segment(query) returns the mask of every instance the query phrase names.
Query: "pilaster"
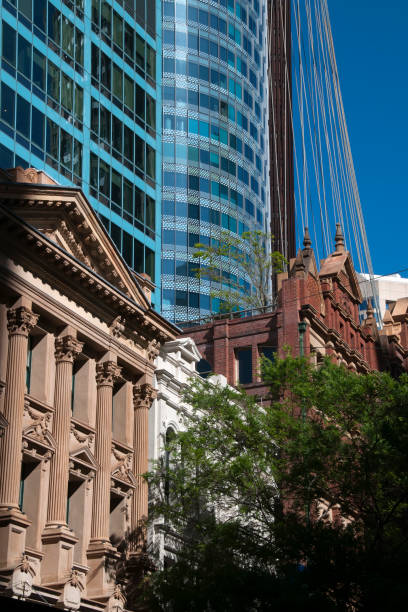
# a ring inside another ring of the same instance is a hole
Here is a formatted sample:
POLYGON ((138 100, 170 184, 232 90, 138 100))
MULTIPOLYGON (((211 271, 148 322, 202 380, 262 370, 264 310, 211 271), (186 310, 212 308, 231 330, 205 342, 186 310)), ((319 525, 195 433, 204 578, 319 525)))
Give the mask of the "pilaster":
POLYGON ((133 390, 134 418, 134 439, 133 446, 134 450, 133 465, 133 472, 136 478, 136 486, 132 500, 131 513, 131 534, 132 534, 130 546, 133 553, 143 553, 145 546, 145 530, 144 523, 147 518, 148 508, 148 486, 142 475, 148 471, 148 413, 153 401, 157 396, 157 393, 150 383, 136 384, 133 390))

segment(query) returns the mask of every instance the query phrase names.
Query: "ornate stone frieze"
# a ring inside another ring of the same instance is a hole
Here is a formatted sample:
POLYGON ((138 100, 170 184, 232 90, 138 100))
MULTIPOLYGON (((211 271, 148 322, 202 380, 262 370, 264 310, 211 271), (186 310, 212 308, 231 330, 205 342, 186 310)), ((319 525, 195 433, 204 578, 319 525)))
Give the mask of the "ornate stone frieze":
POLYGON ((83 347, 83 343, 79 342, 77 339, 70 335, 66 335, 55 340, 55 358, 57 363, 62 362, 68 362, 73 363, 74 359, 81 353, 83 347))
POLYGON ((7 312, 7 317, 8 321, 7 325, 10 336, 11 335, 15 334, 28 336, 32 328, 37 324, 39 316, 35 314, 27 308, 23 306, 15 308, 9 309, 7 312))
POLYGON ((60 231, 67 244, 76 258, 85 263, 88 267, 93 268, 91 262, 90 258, 85 254, 80 244, 75 237, 74 233, 69 229, 65 221, 61 219, 59 226, 60 231))
POLYGON ((94 444, 94 437, 95 437, 93 432, 83 432, 76 428, 73 422, 71 425, 70 432, 75 441, 81 445, 86 445, 90 449, 92 449, 94 444))
POLYGON ((108 603, 105 609, 108 612, 122 612, 125 608, 126 598, 123 592, 122 585, 116 584, 113 592, 108 601, 108 603))
POLYGON ((122 316, 117 316, 112 322, 110 326, 110 332, 114 337, 119 338, 122 336, 125 329, 125 321, 122 316))
POLYGON ((14 597, 24 600, 31 595, 32 591, 33 579, 36 573, 34 568, 27 555, 23 555, 21 563, 17 565, 12 574, 10 586, 14 597))
POLYGON ((51 428, 52 412, 40 410, 33 407, 27 399, 24 403, 23 432, 23 437, 22 446, 23 452, 41 461, 48 461, 55 451, 56 442, 51 432, 51 428))
POLYGON ((150 383, 145 383, 140 385, 138 384, 134 385, 133 390, 133 401, 135 409, 142 408, 150 408, 153 401, 157 396, 157 392, 150 383))
POLYGON ((96 382, 98 387, 103 386, 112 386, 119 377, 121 372, 121 367, 112 361, 104 361, 96 364, 96 382))
POLYGON ((65 610, 79 610, 81 603, 81 596, 83 589, 84 591, 83 577, 77 570, 73 569, 69 578, 65 585, 60 599, 63 606, 65 610))
POLYGON ((133 457, 132 451, 127 453, 119 451, 113 444, 112 446, 112 487, 121 489, 124 492, 135 486, 135 478, 131 470, 133 457))

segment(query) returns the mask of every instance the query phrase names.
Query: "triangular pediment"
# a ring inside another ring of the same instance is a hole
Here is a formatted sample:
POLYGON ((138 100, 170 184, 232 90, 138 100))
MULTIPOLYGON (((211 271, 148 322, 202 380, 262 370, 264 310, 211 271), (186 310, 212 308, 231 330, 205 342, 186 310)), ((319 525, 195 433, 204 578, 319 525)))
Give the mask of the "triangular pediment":
POLYGON ((165 353, 172 353, 180 351, 182 355, 186 360, 191 362, 193 361, 197 362, 201 360, 202 356, 199 352, 196 345, 194 340, 188 336, 184 338, 180 338, 176 340, 165 343, 162 349, 165 353))
POLYGON ((30 185, 30 200, 24 199, 23 193, 25 185, 16 183, 8 187, 8 205, 11 210, 46 237, 49 242, 101 277, 144 308, 149 308, 150 304, 141 286, 146 282, 142 278, 139 283, 136 275, 130 271, 89 202, 79 189, 50 185, 30 185))
POLYGON ((96 470, 98 465, 93 455, 90 450, 87 446, 83 446, 70 453, 70 460, 74 460, 87 465, 91 467, 96 470))

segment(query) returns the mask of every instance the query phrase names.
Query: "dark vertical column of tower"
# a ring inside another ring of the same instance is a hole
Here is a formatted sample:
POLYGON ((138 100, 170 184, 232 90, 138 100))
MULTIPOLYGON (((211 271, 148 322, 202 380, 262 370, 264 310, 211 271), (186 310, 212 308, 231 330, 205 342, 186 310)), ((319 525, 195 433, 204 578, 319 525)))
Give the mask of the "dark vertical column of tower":
POLYGON ((272 250, 276 250, 282 253, 289 259, 295 256, 295 210, 293 160, 293 136, 291 116, 291 31, 290 0, 269 0, 268 6, 269 16, 269 68, 270 72, 269 89, 270 171, 271 227, 271 232, 274 237, 272 241, 272 250))

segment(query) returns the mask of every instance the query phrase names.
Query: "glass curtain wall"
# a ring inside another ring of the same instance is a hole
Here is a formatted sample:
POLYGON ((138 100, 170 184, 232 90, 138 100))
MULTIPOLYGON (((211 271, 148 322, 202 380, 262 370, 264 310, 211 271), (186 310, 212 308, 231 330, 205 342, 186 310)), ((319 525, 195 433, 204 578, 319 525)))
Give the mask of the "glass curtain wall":
POLYGON ((1 84, 0 89, 0 168, 31 167, 43 170, 60 184, 80 186, 89 199, 128 265, 138 272, 147 272, 159 288, 151 298, 160 307, 161 192, 161 0, 1 0, 0 7, 1 84))
MULTIPOLYGON (((163 88, 163 153, 162 201, 163 211, 162 234, 162 313, 172 321, 181 322, 194 320, 220 310, 219 300, 211 297, 211 281, 197 278, 197 261, 193 257, 195 243, 217 245, 222 231, 231 232, 234 237, 248 230, 269 228, 268 193, 269 166, 267 72, 267 46, 266 0, 219 0, 218 5, 213 1, 171 0, 162 2, 163 88)), ((250 281, 234 263, 226 260, 220 264, 223 274, 240 283, 243 291, 250 291, 250 281)))

